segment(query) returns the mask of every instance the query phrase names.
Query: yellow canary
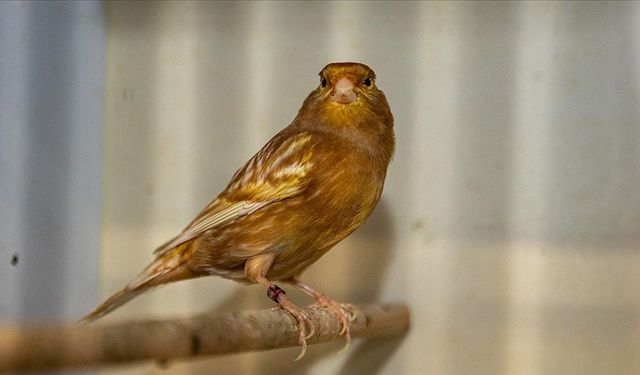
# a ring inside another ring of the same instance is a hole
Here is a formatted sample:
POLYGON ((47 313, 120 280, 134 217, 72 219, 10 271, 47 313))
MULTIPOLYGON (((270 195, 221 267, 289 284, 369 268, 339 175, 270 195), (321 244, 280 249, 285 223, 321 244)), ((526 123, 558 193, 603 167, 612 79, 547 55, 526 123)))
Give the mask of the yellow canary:
POLYGON ((238 281, 263 285, 271 299, 297 319, 299 332, 298 339, 304 355, 307 334, 314 329, 303 310, 290 301, 275 281, 289 282, 314 298, 317 304, 331 309, 342 322, 342 332, 349 342, 350 311, 348 306, 336 302, 298 280, 299 274, 362 224, 373 211, 381 196, 388 166, 393 155, 395 142, 392 113, 383 92, 377 88, 375 72, 363 63, 330 63, 321 70, 319 86, 309 94, 292 123, 277 134, 235 174, 224 191, 201 211, 183 231, 155 251, 155 258, 135 280, 109 298, 82 320, 89 321, 101 317, 138 295, 154 287, 171 282, 203 276, 215 275, 238 281))

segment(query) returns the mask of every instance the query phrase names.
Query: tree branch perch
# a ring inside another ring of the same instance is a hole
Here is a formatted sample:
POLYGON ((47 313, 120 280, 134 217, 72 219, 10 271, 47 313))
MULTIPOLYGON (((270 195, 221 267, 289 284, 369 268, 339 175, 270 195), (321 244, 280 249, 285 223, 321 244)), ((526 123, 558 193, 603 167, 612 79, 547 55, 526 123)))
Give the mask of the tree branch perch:
MULTIPOLYGON (((184 319, 160 321, 138 321, 107 325, 28 327, 0 326, 0 371, 15 370, 30 370, 50 368, 84 367, 153 359, 160 360, 265 350, 297 346, 296 322, 290 315, 279 309, 266 309, 217 315, 203 314, 184 319)), ((351 333, 353 337, 389 337, 402 335, 409 329, 409 311, 405 305, 388 304, 356 306, 356 319, 352 322, 351 333)), ((316 328, 316 333, 308 339, 308 344, 315 344, 337 339, 340 328, 339 322, 330 311, 322 308, 306 308, 308 313, 316 328)))

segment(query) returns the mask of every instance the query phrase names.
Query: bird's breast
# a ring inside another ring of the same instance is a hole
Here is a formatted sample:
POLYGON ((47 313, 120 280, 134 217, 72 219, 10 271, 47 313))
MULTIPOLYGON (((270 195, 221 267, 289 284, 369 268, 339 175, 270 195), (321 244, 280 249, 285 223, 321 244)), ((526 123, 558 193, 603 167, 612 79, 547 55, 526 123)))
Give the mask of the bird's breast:
POLYGON ((306 198, 304 204, 310 213, 306 230, 316 235, 315 247, 320 248, 337 243, 360 226, 373 211, 380 198, 383 186, 386 168, 382 170, 370 164, 369 158, 356 156, 344 157, 319 167, 316 186, 306 198))

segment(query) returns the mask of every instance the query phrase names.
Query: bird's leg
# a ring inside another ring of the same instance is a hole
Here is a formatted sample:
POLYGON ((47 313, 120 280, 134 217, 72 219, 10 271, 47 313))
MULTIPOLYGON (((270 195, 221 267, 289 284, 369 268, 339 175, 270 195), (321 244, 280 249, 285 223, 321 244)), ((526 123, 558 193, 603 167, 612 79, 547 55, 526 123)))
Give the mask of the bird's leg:
POLYGON ((305 355, 307 346, 306 339, 315 333, 315 327, 304 310, 293 303, 286 295, 285 291, 275 284, 271 283, 264 276, 258 276, 256 279, 257 282, 267 289, 267 296, 294 317, 297 323, 298 331, 298 342, 302 348, 300 354, 293 360, 295 361, 299 360, 305 355), (307 334, 307 324, 309 327, 309 334, 307 334))
POLYGON ((306 339, 314 334, 315 327, 304 310, 295 305, 286 295, 285 291, 278 286, 270 282, 266 277, 267 273, 275 258, 275 254, 271 253, 265 253, 248 259, 245 263, 244 271, 247 279, 263 286, 267 291, 267 296, 294 317, 297 323, 298 333, 298 342, 302 348, 300 353, 295 360, 298 360, 304 356, 307 346, 306 339), (307 325, 310 328, 307 336, 307 325))
POLYGON ((338 335, 344 335, 346 340, 346 344, 344 348, 339 351, 341 352, 347 349, 351 343, 350 328, 351 323, 355 318, 355 307, 350 304, 343 304, 336 301, 319 292, 305 284, 295 277, 285 280, 290 283, 308 295, 315 299, 314 306, 325 307, 334 313, 341 323, 341 329, 338 335))

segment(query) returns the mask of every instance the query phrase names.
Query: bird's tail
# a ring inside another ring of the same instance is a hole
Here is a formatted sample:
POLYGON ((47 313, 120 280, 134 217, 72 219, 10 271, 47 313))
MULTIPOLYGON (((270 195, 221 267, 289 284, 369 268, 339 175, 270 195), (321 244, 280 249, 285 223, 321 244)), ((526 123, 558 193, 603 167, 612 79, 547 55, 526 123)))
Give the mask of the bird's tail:
POLYGON ((197 276, 186 266, 186 259, 188 259, 191 251, 191 247, 187 242, 171 250, 158 255, 154 261, 133 281, 125 287, 111 296, 87 315, 79 321, 79 324, 85 324, 97 319, 107 314, 141 294, 151 290, 158 286, 172 282, 192 278, 197 276))

